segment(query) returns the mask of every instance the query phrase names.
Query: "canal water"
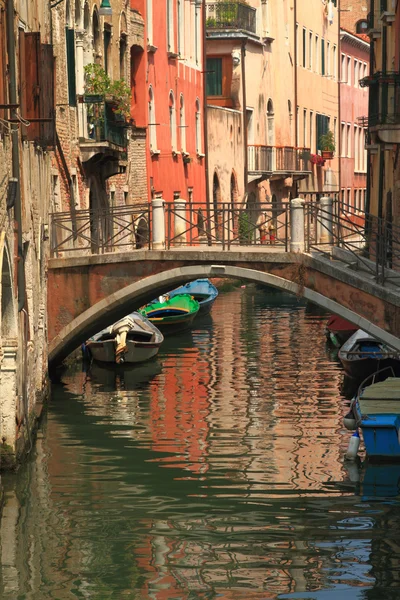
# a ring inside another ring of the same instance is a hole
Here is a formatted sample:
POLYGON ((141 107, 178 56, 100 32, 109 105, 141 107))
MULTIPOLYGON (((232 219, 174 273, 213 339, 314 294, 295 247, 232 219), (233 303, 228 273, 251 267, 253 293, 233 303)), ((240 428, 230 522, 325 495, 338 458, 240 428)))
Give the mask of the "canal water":
POLYGON ((5 502, 1 523, 0 596, 3 600, 148 599, 316 599, 327 600, 400 598, 400 508, 398 490, 399 470, 397 466, 345 468, 343 458, 350 434, 341 425, 348 401, 343 394, 343 374, 334 352, 326 346, 324 331, 327 316, 292 297, 248 285, 220 295, 210 317, 197 321, 192 331, 167 339, 156 360, 135 369, 116 373, 95 367, 84 373, 79 365, 64 373, 61 384, 54 385, 52 400, 28 464, 16 475, 4 476, 5 502))

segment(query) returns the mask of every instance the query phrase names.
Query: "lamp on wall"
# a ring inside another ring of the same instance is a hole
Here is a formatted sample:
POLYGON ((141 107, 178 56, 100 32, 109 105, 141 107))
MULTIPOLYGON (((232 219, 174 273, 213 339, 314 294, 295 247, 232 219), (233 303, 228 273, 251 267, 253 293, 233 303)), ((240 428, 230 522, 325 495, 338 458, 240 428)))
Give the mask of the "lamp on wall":
POLYGON ((111 16, 112 14, 112 8, 110 2, 110 0, 101 0, 101 3, 99 9, 99 15, 106 16, 111 16))

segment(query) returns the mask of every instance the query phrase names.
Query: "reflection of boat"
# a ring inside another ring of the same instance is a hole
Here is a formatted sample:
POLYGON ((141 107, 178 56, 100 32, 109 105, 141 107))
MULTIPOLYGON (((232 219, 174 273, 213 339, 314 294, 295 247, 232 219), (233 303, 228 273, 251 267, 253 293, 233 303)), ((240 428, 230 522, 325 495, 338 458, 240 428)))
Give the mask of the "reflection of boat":
POLYGON ((188 294, 179 294, 170 299, 168 295, 160 296, 159 300, 150 303, 140 309, 141 314, 145 316, 162 331, 167 334, 177 332, 190 327, 199 310, 199 303, 188 294))
POLYGON ((158 360, 154 360, 138 365, 127 364, 116 369, 115 366, 97 363, 93 361, 88 372, 88 377, 93 385, 96 385, 99 391, 106 392, 114 391, 118 389, 133 390, 142 385, 145 384, 161 373, 162 367, 158 360))
POLYGON ((348 375, 357 379, 363 379, 370 374, 374 373, 380 369, 390 366, 394 369, 396 374, 400 371, 400 361, 398 355, 385 344, 360 329, 343 344, 338 353, 338 357, 348 375))
POLYGON ((171 298, 179 294, 190 294, 199 304, 199 315, 208 313, 210 311, 215 300, 218 295, 218 289, 211 283, 209 279, 197 279, 175 289, 167 294, 171 298))
POLYGON ((94 359, 102 362, 118 364, 127 363, 137 363, 146 361, 156 355, 163 340, 163 336, 156 326, 138 312, 134 312, 105 329, 89 339, 85 345, 85 349, 94 359))
POLYGON ((370 497, 389 497, 398 496, 400 492, 400 463, 390 463, 378 464, 367 461, 364 462, 360 471, 360 491, 363 496, 370 497))
POLYGON ((354 415, 356 426, 361 428, 363 435, 366 452, 368 457, 400 458, 400 378, 394 376, 394 372, 390 367, 379 371, 363 381, 351 406, 351 411, 354 415))
POLYGON ((358 329, 355 325, 336 315, 332 315, 328 321, 326 325, 326 330, 325 330, 327 339, 335 346, 339 347, 345 343, 358 329))

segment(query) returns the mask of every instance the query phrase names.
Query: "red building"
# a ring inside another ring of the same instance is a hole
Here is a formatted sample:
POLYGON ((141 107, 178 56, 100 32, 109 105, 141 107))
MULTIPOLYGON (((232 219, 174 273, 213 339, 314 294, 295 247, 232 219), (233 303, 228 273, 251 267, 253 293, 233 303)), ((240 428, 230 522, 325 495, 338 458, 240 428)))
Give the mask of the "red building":
POLYGON ((205 202, 206 196, 203 117, 204 113, 203 25, 204 21, 202 3, 198 0, 187 2, 183 0, 131 0, 131 9, 143 15, 147 48, 133 45, 131 51, 132 114, 137 126, 147 128, 147 171, 150 198, 162 197, 167 203, 182 198, 188 202, 205 202))

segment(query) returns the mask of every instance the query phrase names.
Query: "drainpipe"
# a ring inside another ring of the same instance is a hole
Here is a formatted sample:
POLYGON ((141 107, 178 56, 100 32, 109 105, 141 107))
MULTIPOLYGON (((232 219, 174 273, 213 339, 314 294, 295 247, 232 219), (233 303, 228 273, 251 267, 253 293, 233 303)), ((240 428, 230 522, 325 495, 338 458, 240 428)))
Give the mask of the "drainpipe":
MULTIPOLYGON (((294 119, 295 141, 295 147, 298 148, 298 123, 297 112, 298 86, 297 63, 298 59, 297 52, 297 0, 294 0, 294 104, 293 111, 294 119)), ((295 187, 295 197, 299 196, 298 195, 298 184, 296 180, 295 187)), ((310 144, 310 150, 311 148, 311 142, 310 144)))
POLYGON ((242 109, 243 131, 244 157, 244 182, 245 194, 247 193, 248 179, 248 143, 246 111, 247 102, 246 97, 246 72, 245 67, 246 45, 246 40, 242 42, 241 51, 241 59, 242 89, 242 102, 243 106, 242 109))
POLYGON ((206 66, 207 62, 206 45, 206 2, 202 2, 202 13, 203 49, 202 47, 203 77, 203 121, 204 143, 204 148, 205 180, 206 186, 205 190, 206 198, 206 205, 207 223, 206 232, 208 240, 208 245, 211 245, 211 220, 210 201, 209 178, 208 144, 207 101, 207 92, 206 85, 207 71, 206 66))
MULTIPOLYGON (((11 129, 12 149, 12 176, 17 180, 16 189, 16 195, 14 207, 14 217, 17 227, 17 250, 18 254, 17 265, 18 310, 20 312, 24 308, 25 302, 25 281, 24 260, 22 242, 22 220, 21 199, 20 176, 19 134, 19 127, 17 123, 11 121, 10 125, 11 129)), ((6 5, 7 13, 6 17, 7 33, 8 64, 9 74, 9 88, 10 104, 14 105, 18 103, 17 95, 16 72, 16 66, 15 57, 16 53, 14 23, 15 25, 15 17, 14 4, 13 0, 7 0, 6 5)), ((17 119, 17 112, 15 108, 11 108, 11 119, 17 119)))

